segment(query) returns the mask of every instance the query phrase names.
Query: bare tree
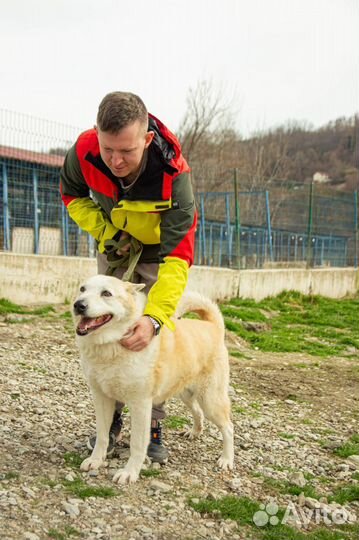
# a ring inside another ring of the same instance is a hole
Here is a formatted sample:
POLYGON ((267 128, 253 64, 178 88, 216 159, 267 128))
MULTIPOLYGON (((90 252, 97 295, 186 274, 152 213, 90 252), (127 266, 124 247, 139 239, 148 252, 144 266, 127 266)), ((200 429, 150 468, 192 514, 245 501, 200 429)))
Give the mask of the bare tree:
POLYGON ((198 82, 195 88, 190 88, 186 99, 187 107, 185 115, 181 122, 179 129, 179 136, 181 140, 184 154, 189 162, 193 158, 200 143, 205 139, 209 142, 211 132, 218 126, 229 111, 230 104, 225 101, 223 89, 215 90, 212 81, 203 80, 198 82))

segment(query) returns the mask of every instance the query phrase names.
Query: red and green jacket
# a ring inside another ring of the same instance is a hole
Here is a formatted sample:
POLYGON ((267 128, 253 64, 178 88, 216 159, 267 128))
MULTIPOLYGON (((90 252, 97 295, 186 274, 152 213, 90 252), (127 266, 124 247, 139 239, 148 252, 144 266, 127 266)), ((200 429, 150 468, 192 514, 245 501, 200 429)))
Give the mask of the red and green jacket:
POLYGON ((97 135, 94 129, 84 132, 67 154, 61 173, 61 194, 70 216, 81 228, 89 233, 96 239, 99 251, 104 254, 106 240, 112 239, 121 231, 125 231, 142 243, 144 247, 140 262, 159 262, 158 279, 149 292, 145 313, 152 316, 173 329, 174 325, 171 319, 187 284, 189 267, 193 264, 195 231, 197 218, 193 193, 189 175, 189 168, 182 154, 178 140, 155 116, 149 115, 149 130, 154 131, 155 136, 148 149, 147 163, 144 170, 129 191, 124 192, 118 180, 104 163, 100 155, 97 135))

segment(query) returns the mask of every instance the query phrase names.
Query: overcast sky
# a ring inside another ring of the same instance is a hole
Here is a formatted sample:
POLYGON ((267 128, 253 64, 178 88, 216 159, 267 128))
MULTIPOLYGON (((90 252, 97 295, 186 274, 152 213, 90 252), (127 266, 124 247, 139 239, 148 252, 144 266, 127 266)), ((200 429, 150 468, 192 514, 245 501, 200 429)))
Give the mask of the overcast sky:
POLYGON ((215 87, 220 88, 227 100, 235 96, 232 106, 237 129, 244 135, 259 128, 267 128, 291 120, 307 121, 316 127, 340 116, 348 116, 359 110, 359 0, 0 0, 1 11, 0 54, 1 62, 0 107, 85 128, 93 125, 100 100, 108 91, 125 90, 139 93, 150 111, 175 131, 185 111, 187 91, 201 80, 212 80, 215 87))

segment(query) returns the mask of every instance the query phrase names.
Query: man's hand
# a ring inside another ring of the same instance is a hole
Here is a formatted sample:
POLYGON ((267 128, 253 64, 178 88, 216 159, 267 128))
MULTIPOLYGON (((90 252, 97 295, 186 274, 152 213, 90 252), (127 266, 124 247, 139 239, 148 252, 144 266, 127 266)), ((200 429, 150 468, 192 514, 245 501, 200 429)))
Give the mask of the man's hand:
POLYGON ((147 316, 142 316, 133 328, 133 333, 129 338, 124 338, 120 341, 121 345, 130 350, 136 352, 140 351, 146 347, 150 342, 154 336, 154 328, 151 322, 147 316))

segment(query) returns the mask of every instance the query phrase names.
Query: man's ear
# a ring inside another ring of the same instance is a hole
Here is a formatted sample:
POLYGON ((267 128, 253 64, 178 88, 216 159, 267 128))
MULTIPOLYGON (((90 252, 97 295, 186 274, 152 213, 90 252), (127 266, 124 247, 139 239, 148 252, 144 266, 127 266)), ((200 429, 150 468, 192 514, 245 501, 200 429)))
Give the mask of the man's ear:
POLYGON ((152 141, 154 137, 154 131, 148 131, 145 136, 145 148, 148 148, 152 141))

